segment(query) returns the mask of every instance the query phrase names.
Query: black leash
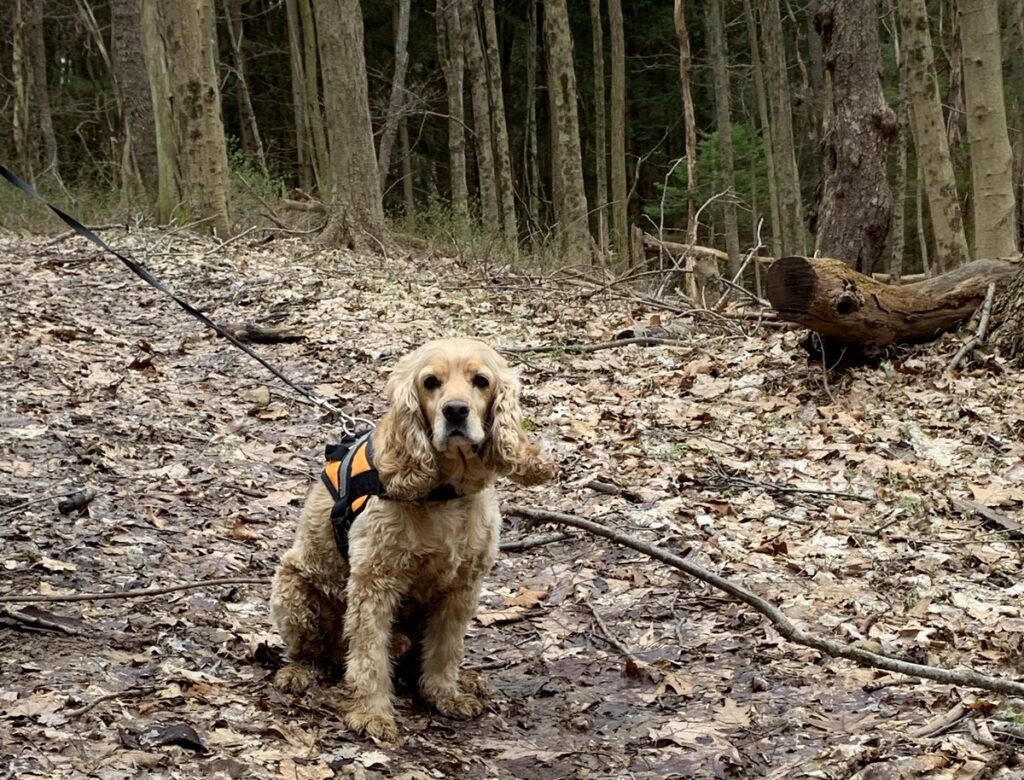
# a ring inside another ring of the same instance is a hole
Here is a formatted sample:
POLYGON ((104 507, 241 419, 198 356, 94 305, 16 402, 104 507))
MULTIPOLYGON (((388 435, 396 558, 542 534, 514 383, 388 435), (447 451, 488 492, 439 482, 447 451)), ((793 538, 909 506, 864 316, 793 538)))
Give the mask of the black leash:
POLYGON ((277 368, 223 327, 167 287, 143 266, 116 250, 75 218, 47 201, 29 184, 0 163, 0 175, 24 193, 44 204, 75 232, 116 257, 145 282, 168 296, 190 315, 254 359, 276 377, 312 403, 341 417, 347 423, 363 423, 367 422, 347 414, 323 399, 294 383, 277 368))

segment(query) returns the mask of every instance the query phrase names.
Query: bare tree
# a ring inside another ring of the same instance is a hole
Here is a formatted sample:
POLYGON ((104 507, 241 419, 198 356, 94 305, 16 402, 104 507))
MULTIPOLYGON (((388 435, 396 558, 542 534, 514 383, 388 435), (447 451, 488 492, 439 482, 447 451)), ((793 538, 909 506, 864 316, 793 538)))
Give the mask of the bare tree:
POLYGON ((307 192, 312 189, 315 178, 315 153, 306 100, 306 82, 301 24, 296 0, 285 0, 286 17, 289 43, 289 61, 291 80, 297 163, 299 179, 301 189, 307 192))
POLYGON ((761 0, 760 15, 764 58, 766 89, 771 115, 771 137, 776 174, 780 215, 781 248, 784 255, 803 254, 805 250, 805 235, 802 200, 792 121, 792 99, 787 72, 784 40, 778 0, 761 0))
POLYGON ((611 64, 610 107, 610 145, 612 224, 612 239, 620 267, 628 267, 630 263, 630 243, 628 213, 628 195, 626 173, 626 142, 625 123, 626 101, 625 64, 625 41, 621 0, 608 0, 611 64))
POLYGON ((231 227, 228 212, 228 169, 216 61, 216 34, 212 0, 198 0, 188 5, 170 0, 143 0, 143 35, 156 121, 159 183, 158 212, 161 220, 169 221, 176 216, 222 236, 228 235, 231 227))
POLYGON ((328 143, 318 84, 318 52, 322 46, 318 40, 318 23, 314 21, 314 15, 309 0, 297 0, 303 35, 305 85, 307 112, 313 141, 314 157, 314 170, 320 195, 325 199, 330 196, 333 180, 331 169, 332 163, 328 143))
POLYGON ((484 225, 497 230, 501 224, 497 179, 493 147, 489 88, 475 0, 461 0, 460 11, 465 59, 470 82, 473 111, 474 144, 477 162, 482 216, 484 225))
POLYGON ((405 79, 408 62, 408 48, 410 0, 400 0, 396 6, 397 16, 395 27, 395 60, 388 106, 378 153, 378 167, 382 190, 383 189, 390 169, 391 155, 406 101, 405 90, 405 79))
POLYGON ((146 68, 142 36, 142 0, 111 0, 111 52, 113 77, 118 90, 121 109, 122 155, 122 178, 125 197, 130 196, 135 181, 140 182, 151 199, 155 201, 158 192, 156 138, 151 94, 146 68))
POLYGON ((346 246, 359 250, 377 251, 385 233, 385 226, 380 181, 373 140, 363 39, 363 19, 359 0, 316 0, 317 35, 324 86, 326 128, 330 146, 332 193, 328 223, 322 238, 326 245, 346 246))
POLYGON ((959 0, 959 17, 962 40, 964 88, 966 102, 967 134, 970 151, 974 220, 973 245, 975 258, 1007 257, 1017 255, 1016 210, 1013 183, 1013 161, 1007 124, 1002 74, 1002 50, 1000 42, 998 5, 992 0, 959 0))
POLYGON ((595 153, 596 201, 594 208, 597 219, 597 246, 600 257, 604 259, 608 250, 607 187, 607 160, 606 141, 607 135, 605 73, 603 39, 604 35, 601 12, 601 0, 590 0, 590 8, 594 70, 595 153))
POLYGON ((714 77, 717 126, 719 137, 723 185, 729 193, 723 204, 726 243, 730 279, 739 273, 741 263, 735 195, 734 156, 732 138, 731 91, 728 67, 728 51, 726 47, 722 0, 709 0, 708 25, 714 77))
POLYGON ((876 0, 823 0, 816 18, 816 25, 824 44, 826 70, 831 77, 833 110, 824 142, 824 180, 819 201, 816 224, 817 254, 840 259, 862 273, 870 274, 884 253, 892 217, 892 199, 887 179, 886 162, 889 148, 897 130, 896 119, 882 92, 881 73, 882 65, 876 0))
POLYGON ((694 245, 697 241, 696 207, 694 197, 698 183, 697 176, 698 155, 695 112, 692 95, 691 80, 692 65, 689 38, 685 15, 684 0, 674 0, 674 22, 679 50, 679 66, 681 95, 685 131, 686 153, 687 185, 688 192, 687 203, 688 218, 687 223, 687 241, 694 245))
POLYGON ((244 50, 244 28, 242 15, 241 0, 223 0, 234 63, 237 101, 239 115, 241 148, 253 158, 264 174, 268 173, 266 158, 253 107, 246 74, 246 58, 244 50))
POLYGON ((452 208, 456 216, 463 219, 469 214, 466 160, 464 93, 464 77, 465 65, 463 53, 463 41, 458 0, 438 0, 436 14, 438 47, 447 87, 449 170, 452 208))
POLYGON ((564 258, 572 262, 581 262, 590 255, 590 240, 577 107, 577 93, 573 57, 573 46, 565 0, 544 0, 544 34, 547 56, 548 88, 552 119, 553 184, 556 230, 559 240, 559 248, 564 258))
POLYGON ((939 273, 967 263, 968 252, 940 100, 927 9, 925 0, 899 0, 900 22, 903 46, 905 85, 911 104, 916 152, 922 170, 935 243, 935 261, 932 268, 939 273))
POLYGON ((498 39, 493 0, 482 0, 482 9, 487 71, 488 91, 490 98, 490 111, 500 207, 502 216, 502 229, 509 246, 515 247, 518 233, 515 204, 515 191, 513 181, 510 152, 502 85, 500 49, 500 43, 498 39))

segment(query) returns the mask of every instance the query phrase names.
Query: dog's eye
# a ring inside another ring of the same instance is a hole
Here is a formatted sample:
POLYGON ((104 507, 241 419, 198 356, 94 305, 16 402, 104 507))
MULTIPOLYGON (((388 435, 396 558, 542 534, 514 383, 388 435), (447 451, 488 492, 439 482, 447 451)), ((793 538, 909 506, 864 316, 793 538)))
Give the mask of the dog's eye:
POLYGON ((476 388, 481 389, 486 389, 490 383, 487 377, 481 374, 477 374, 472 378, 472 383, 476 388))
POLYGON ((429 375, 424 379, 423 384, 424 388, 429 391, 435 390, 441 387, 441 382, 439 378, 433 375, 429 375))

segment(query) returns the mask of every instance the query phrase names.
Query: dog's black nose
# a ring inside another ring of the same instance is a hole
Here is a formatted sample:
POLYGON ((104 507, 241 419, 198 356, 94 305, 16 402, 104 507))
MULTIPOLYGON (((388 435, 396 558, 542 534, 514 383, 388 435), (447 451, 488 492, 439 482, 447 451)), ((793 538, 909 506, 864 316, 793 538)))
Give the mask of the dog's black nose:
POLYGON ((445 403, 442 408, 443 415, 447 421, 454 423, 466 420, 469 414, 470 408, 468 403, 464 401, 454 400, 445 403))

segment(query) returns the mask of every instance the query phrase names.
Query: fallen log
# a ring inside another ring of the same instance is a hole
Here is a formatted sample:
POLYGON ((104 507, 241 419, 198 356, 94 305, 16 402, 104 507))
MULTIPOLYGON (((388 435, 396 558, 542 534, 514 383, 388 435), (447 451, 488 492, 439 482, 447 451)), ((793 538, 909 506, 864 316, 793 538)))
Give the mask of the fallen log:
POLYGON ((663 250, 676 257, 680 257, 689 254, 701 257, 712 258, 720 262, 728 262, 728 256, 726 252, 710 247, 662 240, 648 233, 644 233, 642 239, 643 245, 645 249, 657 251, 663 250))
POLYGON ((998 289, 1008 282, 1017 269, 1016 264, 1000 260, 978 260, 941 275, 910 284, 888 285, 857 272, 839 260, 791 256, 778 259, 768 270, 765 280, 766 296, 781 319, 797 323, 841 343, 878 346, 896 343, 928 341, 969 319, 984 299, 989 284, 995 284, 998 289))

